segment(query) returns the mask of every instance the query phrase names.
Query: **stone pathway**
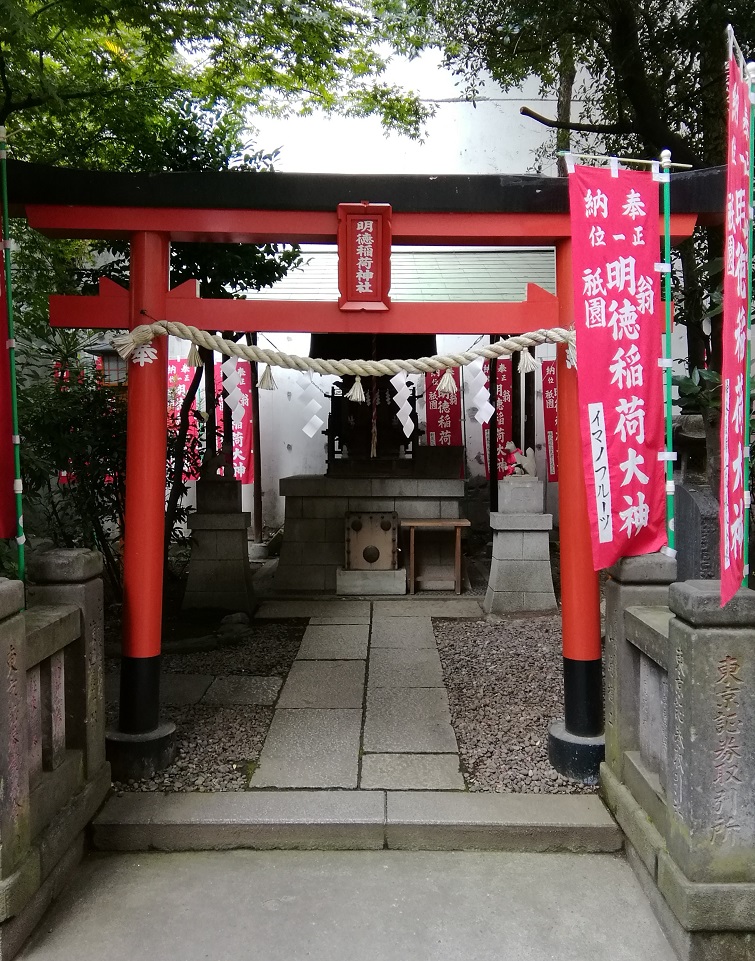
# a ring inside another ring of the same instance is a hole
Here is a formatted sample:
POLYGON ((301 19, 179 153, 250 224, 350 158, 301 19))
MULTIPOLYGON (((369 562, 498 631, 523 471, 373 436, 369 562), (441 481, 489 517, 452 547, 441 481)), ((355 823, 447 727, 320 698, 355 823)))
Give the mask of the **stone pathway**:
POLYGON ((447 599, 432 601, 363 601, 359 600, 267 602, 256 614, 260 619, 312 615, 296 659, 281 692, 260 760, 251 780, 251 788, 336 788, 378 790, 440 790, 461 791, 465 789, 431 617, 480 617, 480 607, 476 600, 447 599))

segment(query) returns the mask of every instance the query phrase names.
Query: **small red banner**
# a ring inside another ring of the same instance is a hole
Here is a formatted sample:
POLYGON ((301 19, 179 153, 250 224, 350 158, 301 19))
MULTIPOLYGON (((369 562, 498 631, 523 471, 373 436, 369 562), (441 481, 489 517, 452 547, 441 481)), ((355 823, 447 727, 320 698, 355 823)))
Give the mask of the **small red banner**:
POLYGON ((547 480, 555 483, 558 479, 558 429, 557 406, 557 364, 555 360, 542 362, 542 388, 547 480))
MULTIPOLYGON (((496 366, 496 402, 498 481, 514 472, 515 462, 509 463, 507 459, 506 444, 513 439, 512 364, 510 360, 499 359, 496 366)), ((485 424, 482 429, 484 458, 485 462, 485 478, 490 479, 489 454, 489 424, 485 424)), ((486 382, 489 386, 489 361, 485 360, 483 364, 483 371, 486 376, 486 382)))
POLYGON ((749 239, 750 218, 749 203, 749 173, 750 111, 749 88, 733 55, 729 63, 728 155, 725 242, 725 266, 723 300, 723 334, 720 506, 720 546, 721 606, 727 603, 742 585, 744 573, 745 492, 744 485, 745 408, 747 375, 748 279, 750 262, 749 239))
POLYGON ((426 439, 427 446, 462 446, 460 374, 459 368, 454 368, 452 372, 457 388, 454 394, 439 394, 437 389, 444 372, 425 373, 426 439))
POLYGON ((575 326, 577 333, 577 369, 584 465, 595 570, 606 568, 622 557, 656 552, 666 543, 664 463, 657 457, 664 448, 663 390, 660 351, 661 306, 659 276, 655 266, 660 254, 658 186, 650 172, 577 167, 569 178, 573 256, 575 326))
POLYGON ((339 307, 343 310, 387 310, 390 304, 391 208, 388 204, 339 204, 338 209, 339 307))

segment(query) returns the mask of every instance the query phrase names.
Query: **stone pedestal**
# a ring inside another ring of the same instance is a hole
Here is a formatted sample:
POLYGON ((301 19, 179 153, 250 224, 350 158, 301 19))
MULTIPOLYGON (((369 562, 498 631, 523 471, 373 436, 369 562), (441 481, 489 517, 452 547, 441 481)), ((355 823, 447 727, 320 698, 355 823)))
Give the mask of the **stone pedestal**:
POLYGON ((392 570, 349 570, 338 567, 336 577, 336 595, 355 596, 405 595, 407 590, 406 569, 392 570))
POLYGON ((251 612, 253 595, 248 556, 248 531, 251 519, 250 513, 241 511, 241 484, 234 479, 202 477, 197 484, 197 511, 188 518, 188 526, 192 532, 192 549, 188 580, 182 608, 216 608, 237 612, 251 612))
POLYGON ((490 524, 493 531, 493 550, 489 582, 483 606, 486 613, 508 613, 520 611, 555 610, 557 606, 553 585, 549 548, 549 532, 553 526, 552 515, 543 513, 543 484, 534 477, 510 477, 499 483, 499 511, 490 514, 490 524))
POLYGON ((719 506, 718 501, 707 485, 676 484, 674 503, 678 576, 679 581, 715 578, 720 577, 719 546, 719 506))

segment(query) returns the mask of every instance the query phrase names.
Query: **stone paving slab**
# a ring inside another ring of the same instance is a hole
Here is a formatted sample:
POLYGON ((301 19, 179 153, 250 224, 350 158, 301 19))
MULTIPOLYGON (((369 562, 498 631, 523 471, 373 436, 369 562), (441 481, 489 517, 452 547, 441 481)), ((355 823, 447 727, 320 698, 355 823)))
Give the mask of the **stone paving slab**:
POLYGON ((621 850, 623 835, 598 796, 577 796, 432 792, 388 792, 386 834, 388 847, 395 849, 426 850, 489 850, 546 851, 550 850, 604 852, 621 850))
POLYGON ((365 754, 362 759, 360 785, 361 789, 414 790, 465 790, 465 782, 460 770, 458 754, 365 754))
POLYGON ((401 600, 394 600, 374 601, 373 606, 373 619, 388 617, 404 617, 427 616, 442 618, 473 618, 480 619, 483 615, 480 600, 473 598, 433 598, 416 598, 401 600))
POLYGON ((675 961, 675 954, 664 937, 631 870, 623 859, 602 855, 367 851, 363 852, 213 851, 182 853, 135 853, 87 858, 21 956, 22 961, 120 961, 148 958, 197 961, 257 958, 272 961, 492 961, 675 961))
POLYGON ((377 688, 368 690, 363 742, 364 751, 372 753, 458 753, 455 735, 451 726, 447 694, 444 688, 409 688, 399 689, 377 688))
POLYGON ((374 649, 370 651, 369 668, 369 690, 376 688, 444 688, 443 674, 440 659, 437 650, 424 649, 416 650, 388 649, 374 649))
POLYGON ((309 626, 334 625, 370 625, 370 614, 352 614, 346 612, 342 614, 338 614, 319 616, 314 616, 309 619, 309 626))
POLYGON ((155 849, 163 851, 250 848, 261 850, 273 848, 320 849, 381 849, 384 842, 384 794, 373 792, 315 791, 252 791, 243 792, 221 792, 209 794, 126 794, 110 798, 93 823, 93 846, 102 851, 131 851, 155 849))
POLYGON ((364 601, 324 599, 314 597, 310 599, 297 599, 277 601, 264 601, 254 615, 256 619, 274 619, 318 616, 322 617, 343 616, 352 616, 356 615, 370 617, 370 601, 364 601))
MULTIPOLYGON (((163 672, 160 678, 160 703, 164 705, 177 706, 184 706, 197 704, 203 697, 214 680, 214 675, 163 672)), ((105 696, 107 701, 116 703, 119 699, 120 681, 120 673, 107 673, 105 677, 105 696)))
POLYGON ((304 634, 297 658, 302 659, 326 660, 337 659, 366 659, 368 650, 369 624, 347 625, 318 625, 312 626, 311 621, 304 634))
POLYGON ((362 710, 284 710, 276 709, 260 758, 259 765, 251 779, 251 787, 308 788, 357 788, 359 746, 362 710))
POLYGON ((370 645, 372 649, 379 648, 404 649, 428 648, 435 650, 436 645, 430 616, 408 616, 399 618, 387 617, 377 618, 373 621, 370 645))
POLYGON ((202 700, 202 704, 224 705, 259 705, 268 706, 274 704, 283 683, 281 677, 267 676, 253 676, 234 675, 216 677, 208 689, 202 700))
POLYGON ((278 702, 278 709, 353 709, 361 711, 364 697, 365 661, 360 660, 342 661, 297 661, 292 666, 278 702))

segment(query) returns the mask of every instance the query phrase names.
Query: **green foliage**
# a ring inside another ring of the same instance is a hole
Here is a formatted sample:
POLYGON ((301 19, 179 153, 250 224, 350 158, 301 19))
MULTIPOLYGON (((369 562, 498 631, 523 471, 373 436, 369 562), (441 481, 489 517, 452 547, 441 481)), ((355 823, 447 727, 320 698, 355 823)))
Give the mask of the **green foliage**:
POLYGON ((120 592, 119 544, 122 534, 124 507, 126 409, 123 389, 106 387, 92 367, 78 364, 27 384, 19 394, 19 423, 22 440, 22 466, 25 494, 26 533, 51 538, 58 546, 95 548, 103 553, 108 581, 116 594, 120 592))
POLYGON ((673 385, 678 388, 678 398, 673 402, 685 414, 706 414, 711 411, 721 409, 721 395, 722 377, 716 371, 694 368, 690 376, 683 376, 675 375, 672 379, 673 385))

